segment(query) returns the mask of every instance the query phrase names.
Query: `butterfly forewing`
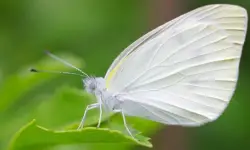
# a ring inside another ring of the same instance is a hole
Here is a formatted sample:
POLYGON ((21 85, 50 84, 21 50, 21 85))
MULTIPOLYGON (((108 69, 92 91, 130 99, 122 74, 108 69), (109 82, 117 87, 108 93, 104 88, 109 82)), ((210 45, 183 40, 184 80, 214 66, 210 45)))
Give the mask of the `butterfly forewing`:
POLYGON ((235 89, 238 76, 238 69, 247 26, 247 14, 244 8, 233 5, 209 5, 194 10, 175 19, 155 29, 136 41, 121 53, 111 66, 105 77, 108 90, 120 94, 123 101, 122 108, 127 115, 143 117, 156 121, 169 124, 175 124, 195 126, 214 120, 221 114, 228 104, 235 89))

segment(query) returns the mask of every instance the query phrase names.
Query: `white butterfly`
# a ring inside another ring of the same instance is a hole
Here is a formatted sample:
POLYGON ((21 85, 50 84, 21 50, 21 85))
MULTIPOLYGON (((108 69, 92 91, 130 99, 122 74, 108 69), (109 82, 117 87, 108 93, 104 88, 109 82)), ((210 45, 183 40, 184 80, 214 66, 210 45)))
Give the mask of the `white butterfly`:
MULTIPOLYGON (((96 108, 100 108, 100 116, 98 126, 100 126, 102 113, 102 105, 109 111, 122 113, 124 124, 129 134, 133 137, 127 126, 126 122, 125 115, 145 118, 168 125, 197 126, 216 120, 221 114, 227 106, 234 92, 238 76, 239 64, 247 28, 247 13, 245 9, 235 5, 219 4, 217 5, 209 5, 201 7, 183 15, 167 23, 162 25, 140 38, 123 51, 115 60, 107 71, 105 78, 100 78, 90 77, 81 71, 87 77, 83 80, 86 90, 96 96, 98 102, 87 106, 80 125, 78 129, 82 129, 87 111, 96 108)), ((66 62, 63 63, 72 66, 66 62)))

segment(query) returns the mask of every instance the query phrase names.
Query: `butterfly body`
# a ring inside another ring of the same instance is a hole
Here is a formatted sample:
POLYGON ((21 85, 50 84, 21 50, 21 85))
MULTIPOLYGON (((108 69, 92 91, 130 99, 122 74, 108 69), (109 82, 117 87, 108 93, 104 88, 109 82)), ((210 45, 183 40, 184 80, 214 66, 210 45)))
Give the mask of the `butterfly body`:
POLYGON ((96 97, 97 101, 100 105, 104 106, 105 110, 109 112, 110 112, 121 109, 121 107, 122 101, 118 99, 118 97, 116 94, 109 91, 108 90, 105 85, 105 79, 101 77, 88 77, 84 79, 83 80, 83 81, 85 89, 88 93, 92 94, 96 97))

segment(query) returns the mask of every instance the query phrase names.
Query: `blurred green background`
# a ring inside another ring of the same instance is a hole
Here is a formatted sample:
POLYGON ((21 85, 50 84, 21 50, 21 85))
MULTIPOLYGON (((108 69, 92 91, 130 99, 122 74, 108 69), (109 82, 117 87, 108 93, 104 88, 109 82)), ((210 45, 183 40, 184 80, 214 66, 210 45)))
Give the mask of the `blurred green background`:
MULTIPOLYGON (((202 5, 216 3, 227 3, 241 5, 250 11, 250 1, 246 0, 144 0, 61 0, 24 0, 20 1, 0 0, 0 7, 0 149, 5 150, 14 134, 25 124, 36 117, 38 124, 51 129, 60 129, 79 122, 86 106, 92 100, 83 92, 81 79, 77 77, 52 74, 33 74, 29 72, 29 68, 34 67, 49 70, 72 71, 72 69, 63 66, 45 55, 43 50, 48 50, 81 68, 89 74, 97 76, 104 76, 109 66, 117 55, 127 46, 142 35, 154 28, 186 12, 202 5)), ((240 69, 239 81, 236 92, 228 108, 217 121, 198 128, 168 127, 159 125, 155 123, 137 118, 129 118, 129 124, 152 138, 154 149, 159 150, 232 150, 239 149, 250 150, 250 83, 250 71, 249 67, 250 59, 250 44, 248 35, 244 48, 240 69)), ((140 146, 126 146, 118 144, 106 145, 83 145, 63 145, 47 148, 52 150, 109 149, 148 149, 140 146)), ((96 120, 96 111, 89 113, 87 124, 93 124, 96 120)))

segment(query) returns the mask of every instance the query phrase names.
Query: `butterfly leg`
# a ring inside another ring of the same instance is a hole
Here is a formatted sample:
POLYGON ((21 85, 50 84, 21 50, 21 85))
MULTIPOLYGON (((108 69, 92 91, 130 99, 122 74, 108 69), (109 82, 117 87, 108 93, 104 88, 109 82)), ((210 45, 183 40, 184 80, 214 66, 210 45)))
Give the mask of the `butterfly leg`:
POLYGON ((86 109, 85 110, 84 114, 80 123, 80 124, 77 129, 78 130, 82 129, 83 127, 87 112, 92 109, 96 108, 101 105, 99 103, 95 103, 93 104, 88 105, 86 109))
POLYGON ((130 131, 127 125, 125 116, 123 111, 121 110, 122 117, 123 119, 124 125, 127 131, 130 135, 132 137, 135 139, 135 138, 130 131))
POLYGON ((98 123, 97 128, 99 128, 101 123, 102 115, 102 106, 100 102, 99 104, 99 111, 100 111, 98 123))
POLYGON ((130 136, 135 139, 135 138, 132 134, 127 125, 125 115, 122 109, 118 110, 120 109, 116 110, 112 110, 115 112, 121 112, 124 124, 125 127, 130 136))

